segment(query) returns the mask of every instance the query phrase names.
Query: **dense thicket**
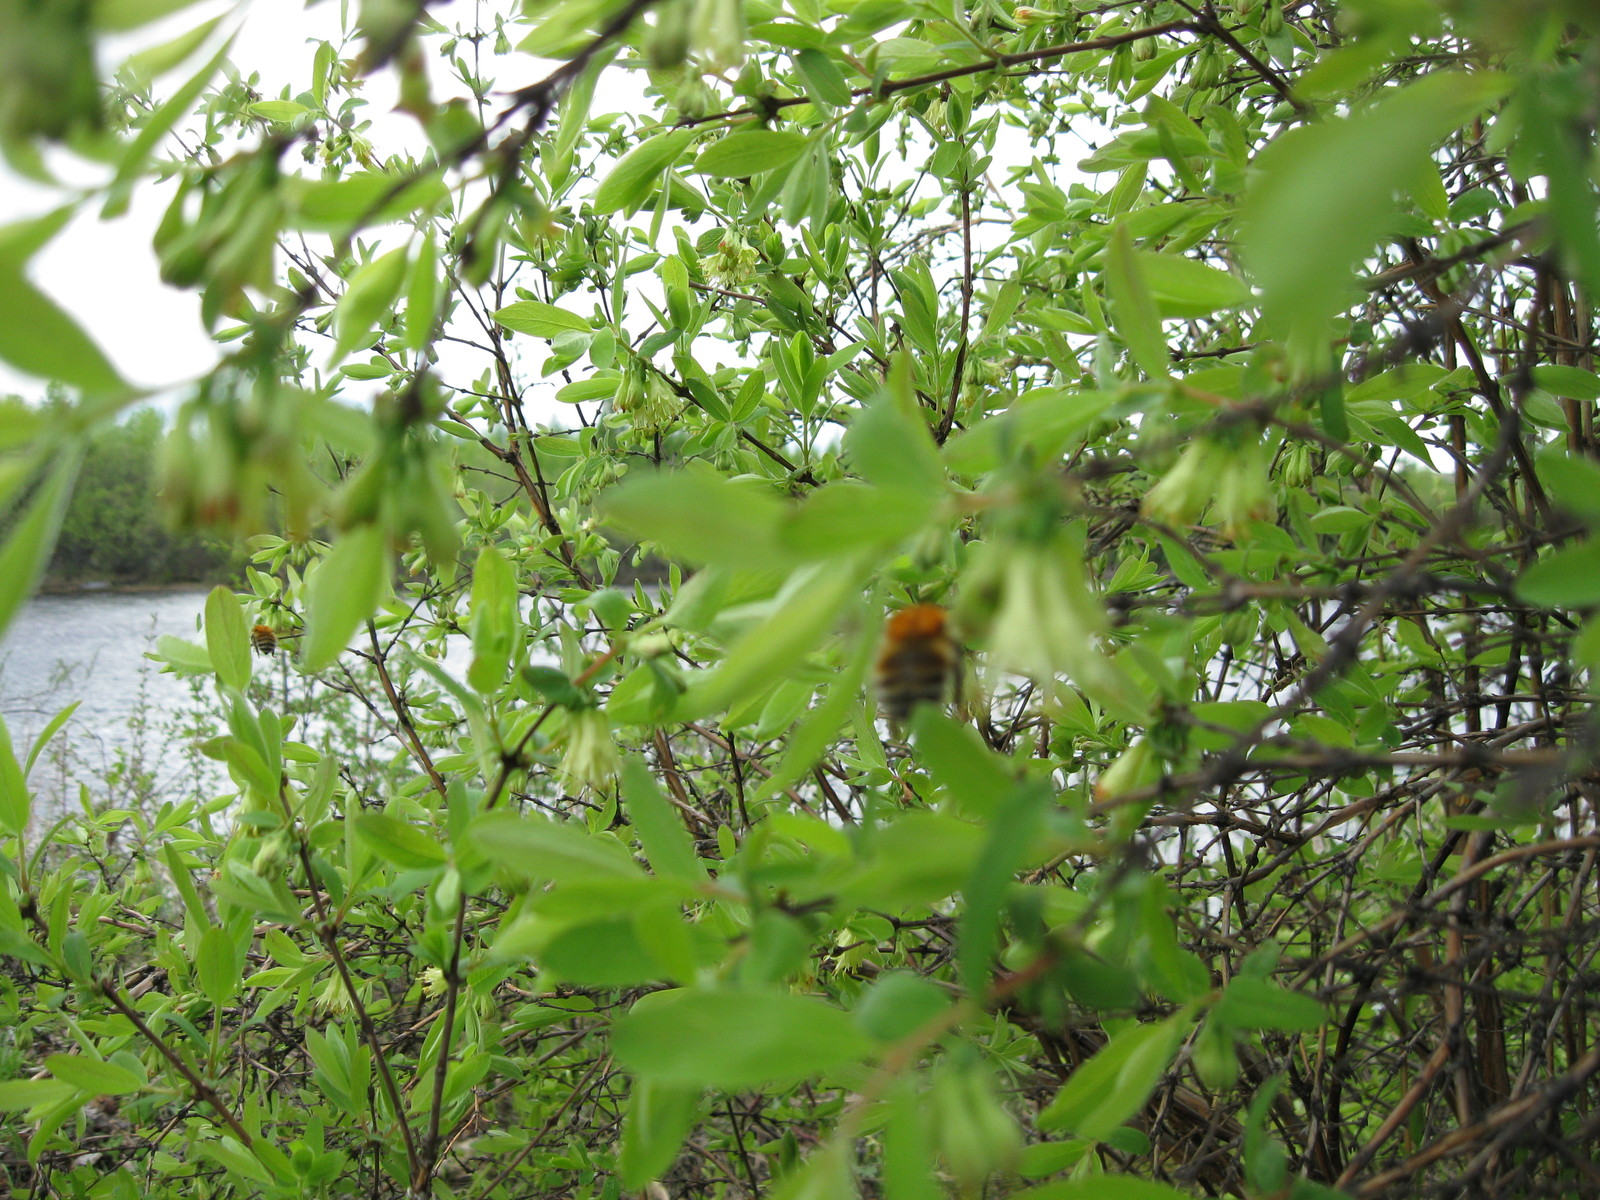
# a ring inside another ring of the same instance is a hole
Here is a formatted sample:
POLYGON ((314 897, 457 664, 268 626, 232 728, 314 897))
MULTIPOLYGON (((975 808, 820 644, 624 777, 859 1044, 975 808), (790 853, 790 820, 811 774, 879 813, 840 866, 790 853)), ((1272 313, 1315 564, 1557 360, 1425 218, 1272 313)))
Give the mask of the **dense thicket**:
POLYGON ((186 7, 181 0, 104 0, 72 23, 50 6, 0 4, 0 45, 49 47, 0 78, 0 144, 13 168, 52 183, 48 140, 111 170, 104 186, 0 232, 0 358, 76 389, 79 406, 4 424, 6 496, 23 497, 0 557, 0 619, 13 611, 50 548, 88 432, 130 398, 114 364, 26 278, 27 261, 84 204, 115 214, 142 188, 168 204, 153 243, 167 281, 194 289, 227 358, 190 390, 163 453, 163 488, 180 520, 253 536, 249 594, 213 593, 203 643, 163 642, 170 669, 214 679, 227 795, 146 812, 34 821, 21 766, 0 754, 6 1165, 18 1194, 258 1196, 1089 1198, 1595 1195, 1600 1056, 1594 1001, 1600 922, 1592 675, 1600 648, 1593 300, 1600 283, 1594 168, 1599 22, 1580 0, 1148 0, 1044 9, 872 0, 532 0, 513 10, 374 0, 290 82, 231 73, 224 19, 149 48, 96 87, 95 38, 186 7), (963 645, 960 686, 891 723, 888 710, 939 680, 948 646, 925 636, 880 705, 871 688, 886 612, 924 604, 894 628, 947 626, 963 645), (618 585, 619 571, 651 552, 672 565, 660 587, 618 585), (293 671, 253 666, 251 625, 266 625, 293 671))

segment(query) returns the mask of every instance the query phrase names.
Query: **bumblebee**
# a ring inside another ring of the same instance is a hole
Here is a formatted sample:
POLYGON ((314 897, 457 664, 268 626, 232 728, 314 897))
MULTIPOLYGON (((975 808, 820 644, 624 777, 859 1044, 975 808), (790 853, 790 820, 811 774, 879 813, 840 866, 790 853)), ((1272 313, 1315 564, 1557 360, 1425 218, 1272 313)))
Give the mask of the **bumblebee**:
POLYGON ((880 706, 890 721, 898 724, 906 720, 918 703, 942 704, 960 663, 960 648, 949 632, 948 614, 943 607, 931 604, 919 604, 891 613, 886 624, 882 647, 876 662, 875 677, 880 706))
POLYGON ((250 637, 251 644, 256 653, 264 657, 273 655, 276 651, 278 646, 278 637, 273 628, 265 624, 258 624, 253 627, 250 637))

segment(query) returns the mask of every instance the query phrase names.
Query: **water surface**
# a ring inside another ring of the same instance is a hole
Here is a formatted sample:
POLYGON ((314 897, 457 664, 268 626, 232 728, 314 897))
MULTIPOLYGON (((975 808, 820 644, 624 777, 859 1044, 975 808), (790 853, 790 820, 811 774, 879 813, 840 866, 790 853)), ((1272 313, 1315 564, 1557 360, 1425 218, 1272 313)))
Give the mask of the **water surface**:
POLYGON ((193 694, 189 680, 160 672, 158 665, 144 657, 163 634, 201 641, 197 629, 206 594, 202 589, 162 592, 94 593, 38 597, 26 605, 0 640, 0 708, 20 760, 53 715, 75 700, 81 703, 30 780, 38 791, 50 800, 75 799, 79 781, 97 785, 121 767, 148 770, 158 791, 187 792, 194 766, 172 735, 193 694))

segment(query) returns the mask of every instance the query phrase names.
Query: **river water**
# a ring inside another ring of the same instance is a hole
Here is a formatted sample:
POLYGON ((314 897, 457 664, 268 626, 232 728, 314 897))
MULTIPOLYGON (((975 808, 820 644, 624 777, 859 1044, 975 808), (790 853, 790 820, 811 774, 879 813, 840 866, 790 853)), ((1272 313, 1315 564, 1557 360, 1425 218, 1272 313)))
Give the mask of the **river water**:
POLYGON ((95 593, 38 597, 24 607, 0 640, 0 709, 20 761, 53 715, 75 700, 81 703, 34 770, 29 782, 47 806, 76 802, 79 783, 89 784, 98 805, 130 799, 121 793, 138 786, 148 796, 177 798, 201 790, 218 780, 209 762, 198 763, 182 737, 183 714, 194 708, 195 686, 187 679, 165 673, 145 656, 160 636, 171 635, 202 642, 198 624, 205 600, 205 591, 95 593), (102 794, 108 780, 115 795, 102 794))

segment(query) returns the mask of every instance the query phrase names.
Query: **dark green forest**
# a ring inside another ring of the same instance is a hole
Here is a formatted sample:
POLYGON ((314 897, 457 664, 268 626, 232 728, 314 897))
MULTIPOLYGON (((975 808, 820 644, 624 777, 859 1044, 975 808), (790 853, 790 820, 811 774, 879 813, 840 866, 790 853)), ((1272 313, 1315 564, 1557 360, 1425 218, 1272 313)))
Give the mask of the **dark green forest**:
MULTIPOLYGON (((156 479, 160 449, 168 424, 158 411, 143 407, 121 421, 98 428, 87 441, 78 477, 43 584, 45 589, 68 589, 90 584, 125 586, 212 582, 239 574, 244 557, 229 538, 203 532, 177 530, 163 511, 156 479)), ((9 410, 27 409, 24 399, 12 395, 3 402, 9 410)))

